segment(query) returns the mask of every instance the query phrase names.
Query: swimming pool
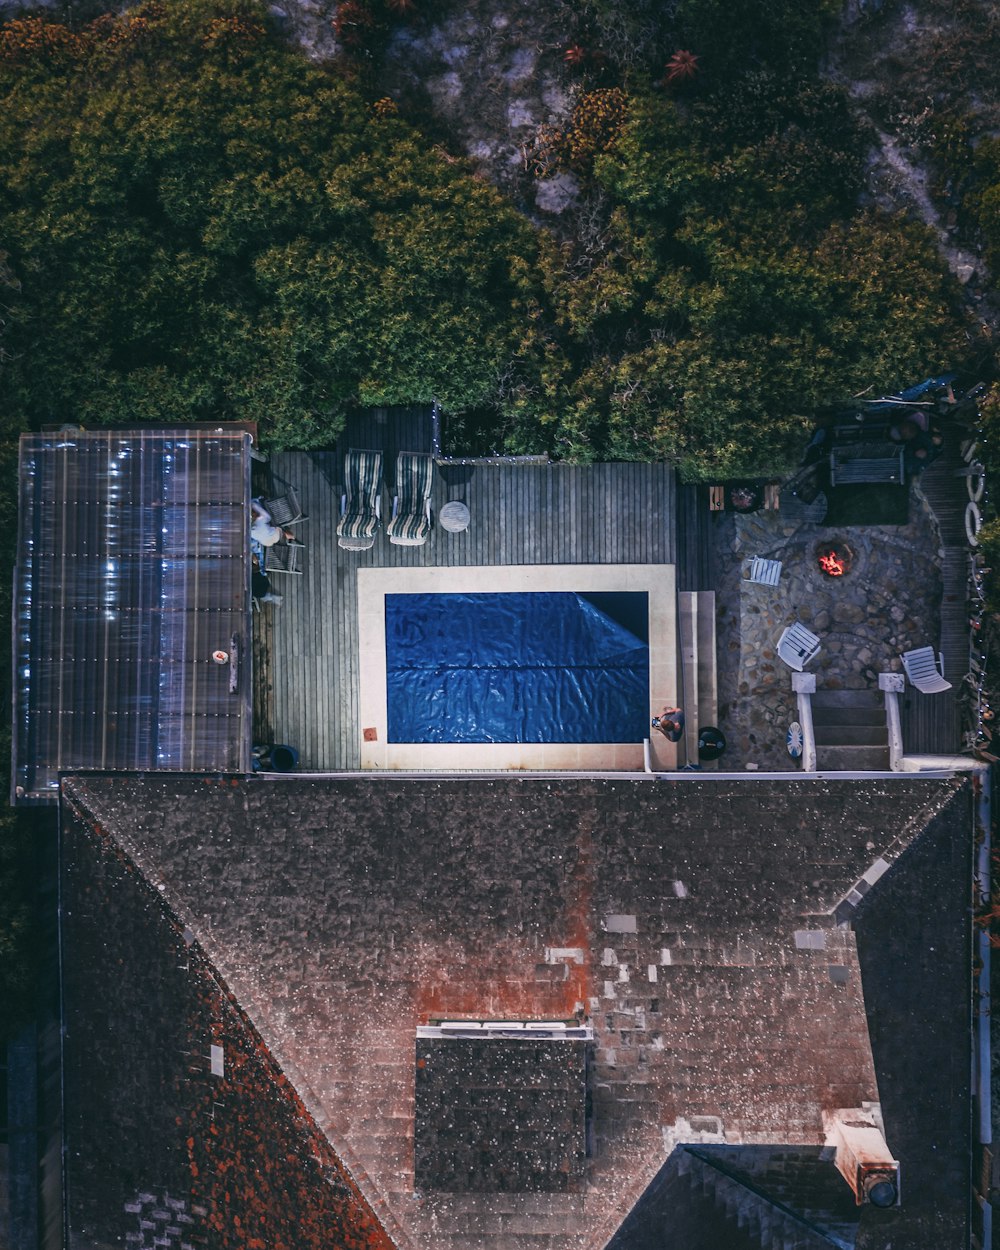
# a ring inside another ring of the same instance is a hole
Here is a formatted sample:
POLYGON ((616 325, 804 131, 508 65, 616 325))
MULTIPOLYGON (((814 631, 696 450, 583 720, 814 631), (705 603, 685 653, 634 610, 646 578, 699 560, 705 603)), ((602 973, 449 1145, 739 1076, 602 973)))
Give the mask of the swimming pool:
POLYGON ((390 744, 579 743, 638 743, 647 735, 649 710, 649 608, 647 592, 533 592, 384 594, 387 736, 390 744))

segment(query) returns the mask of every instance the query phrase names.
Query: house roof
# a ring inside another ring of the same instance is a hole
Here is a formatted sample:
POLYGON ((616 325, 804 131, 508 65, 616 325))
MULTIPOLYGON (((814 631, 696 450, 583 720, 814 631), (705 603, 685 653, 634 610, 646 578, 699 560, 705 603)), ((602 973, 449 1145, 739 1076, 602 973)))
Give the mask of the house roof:
MULTIPOLYGON (((824 1142, 822 1111, 879 1100, 855 934, 835 921, 891 878, 890 865, 930 827, 971 828, 969 784, 915 776, 861 780, 684 779, 677 782, 564 778, 229 780, 152 776, 66 779, 68 948, 115 920, 116 894, 90 880, 95 855, 120 861, 189 943, 273 1064, 261 1081, 293 1097, 314 1157, 326 1149, 390 1243, 400 1247, 575 1250, 606 1245, 692 1125, 721 1132, 732 1145, 817 1147, 824 1142), (414 1181, 417 1026, 453 1018, 584 1021, 595 1031, 587 1087, 587 1160, 578 1174, 570 1160, 559 1191, 430 1188, 449 1169, 424 1133, 420 1188, 414 1181)), ((68 1002, 83 1022, 106 1010, 98 985, 109 969, 82 956, 68 968, 68 1002)), ((70 1156, 103 1160, 86 1117, 68 1116, 70 1156)), ((90 1089, 117 1104, 115 1077, 87 1054, 90 1089)), ((145 999, 139 961, 118 943, 135 1012, 145 999)), ((159 1040, 167 1051, 183 1042, 175 1035, 159 1040)))
POLYGON ((59 772, 82 768, 198 771, 249 768, 250 687, 248 666, 239 662, 246 645, 249 608, 249 474, 251 435, 239 426, 206 428, 66 431, 22 435, 20 449, 20 522, 15 580, 15 691, 12 783, 17 801, 57 801, 59 772), (217 649, 231 657, 222 665, 211 659, 217 649))

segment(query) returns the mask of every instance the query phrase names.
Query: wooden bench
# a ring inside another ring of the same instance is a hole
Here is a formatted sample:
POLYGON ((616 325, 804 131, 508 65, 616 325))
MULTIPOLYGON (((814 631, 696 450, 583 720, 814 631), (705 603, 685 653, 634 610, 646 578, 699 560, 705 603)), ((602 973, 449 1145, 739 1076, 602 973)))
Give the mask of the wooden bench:
POLYGON ((902 484, 904 480, 904 447, 891 444, 885 445, 858 444, 854 446, 834 448, 830 454, 830 486, 858 483, 902 484))

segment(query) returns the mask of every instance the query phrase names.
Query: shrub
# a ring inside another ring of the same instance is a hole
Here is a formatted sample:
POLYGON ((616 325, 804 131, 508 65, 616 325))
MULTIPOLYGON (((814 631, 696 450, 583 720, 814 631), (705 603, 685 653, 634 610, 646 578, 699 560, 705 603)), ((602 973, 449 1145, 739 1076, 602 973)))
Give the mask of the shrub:
POLYGON ((612 149, 622 131, 627 115, 628 99, 621 87, 595 89, 581 95, 565 128, 546 125, 540 126, 530 155, 536 174, 544 176, 561 169, 569 169, 582 174, 589 174, 596 156, 612 149))
POLYGON ((22 289, 7 318, 8 364, 0 375, 4 417, 17 428, 67 418, 93 423, 238 418, 258 421, 264 437, 294 447, 327 443, 336 436, 346 405, 439 399, 456 409, 491 401, 490 386, 520 338, 516 300, 530 277, 533 231, 493 190, 430 150, 382 104, 373 110, 354 89, 272 41, 257 10, 245 5, 184 0, 166 10, 139 8, 90 32, 106 46, 155 19, 155 55, 136 59, 110 50, 98 61, 42 75, 10 62, 0 74, 0 231, 22 289))

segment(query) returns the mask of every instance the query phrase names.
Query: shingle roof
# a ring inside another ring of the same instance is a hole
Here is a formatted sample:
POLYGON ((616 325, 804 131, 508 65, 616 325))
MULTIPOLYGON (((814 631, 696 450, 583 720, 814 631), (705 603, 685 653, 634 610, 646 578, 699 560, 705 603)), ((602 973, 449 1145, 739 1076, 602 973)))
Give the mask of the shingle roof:
MULTIPOLYGON (((605 1246, 670 1152, 681 1120, 716 1117, 730 1142, 809 1146, 823 1143, 822 1111, 878 1100, 854 934, 834 924, 834 911, 849 897, 860 898, 915 836, 944 811, 969 828, 968 786, 918 776, 862 781, 497 779, 420 780, 362 777, 307 781, 83 777, 65 781, 67 807, 104 831, 156 888, 231 992, 398 1246, 566 1250, 605 1246), (414 1189, 415 1027, 443 1017, 566 1019, 576 1013, 593 1023, 596 1042, 590 1074, 593 1142, 583 1192, 470 1194, 414 1189)), ((85 837, 68 858, 69 879, 90 853, 85 837)), ((78 894, 79 925, 92 904, 78 894)))
POLYGON ((416 1045, 414 1129, 414 1184, 417 1191, 484 1193, 535 1191, 557 1193, 582 1190, 586 1163, 586 1083, 587 1041, 523 1036, 418 1038, 416 1045))

